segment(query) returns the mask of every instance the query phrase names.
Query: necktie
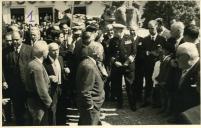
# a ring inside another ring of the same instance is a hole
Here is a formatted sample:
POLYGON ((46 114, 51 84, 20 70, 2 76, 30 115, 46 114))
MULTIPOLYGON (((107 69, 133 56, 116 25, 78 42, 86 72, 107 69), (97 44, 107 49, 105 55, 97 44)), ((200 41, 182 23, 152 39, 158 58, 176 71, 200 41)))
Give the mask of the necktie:
POLYGON ((151 37, 151 40, 154 41, 154 37, 151 37))

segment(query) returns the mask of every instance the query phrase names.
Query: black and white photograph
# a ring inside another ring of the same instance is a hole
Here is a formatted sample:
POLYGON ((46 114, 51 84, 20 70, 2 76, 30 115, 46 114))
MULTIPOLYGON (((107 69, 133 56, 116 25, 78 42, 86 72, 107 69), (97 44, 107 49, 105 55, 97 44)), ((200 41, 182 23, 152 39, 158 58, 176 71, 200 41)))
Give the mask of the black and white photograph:
POLYGON ((200 125, 200 23, 200 0, 186 0, 182 1, 178 0, 152 1, 149 0, 107 1, 23 1, 2 0, 1 21, 2 34, 1 47, 1 86, 2 93, 1 97, 2 105, 1 113, 2 115, 1 126, 114 126, 163 125, 200 125))

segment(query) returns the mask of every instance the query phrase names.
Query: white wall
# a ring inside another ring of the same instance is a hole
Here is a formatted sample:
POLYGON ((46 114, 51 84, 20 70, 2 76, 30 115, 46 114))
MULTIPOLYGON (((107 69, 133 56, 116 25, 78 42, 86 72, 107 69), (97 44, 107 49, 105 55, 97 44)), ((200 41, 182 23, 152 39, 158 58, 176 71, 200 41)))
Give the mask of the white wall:
POLYGON ((100 17, 102 15, 105 8, 105 6, 101 1, 98 1, 94 2, 91 4, 87 6, 86 11, 87 15, 91 16, 100 17))

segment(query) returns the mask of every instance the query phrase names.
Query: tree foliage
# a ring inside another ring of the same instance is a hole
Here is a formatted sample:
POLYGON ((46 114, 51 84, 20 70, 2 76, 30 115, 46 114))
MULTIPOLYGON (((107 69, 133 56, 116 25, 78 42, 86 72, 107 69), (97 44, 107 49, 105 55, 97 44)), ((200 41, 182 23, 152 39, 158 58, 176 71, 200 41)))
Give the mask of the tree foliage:
POLYGON ((163 18, 165 23, 166 27, 169 27, 170 25, 170 21, 173 19, 178 20, 184 22, 184 24, 188 24, 190 21, 194 20, 198 23, 196 24, 199 25, 200 17, 199 1, 149 1, 145 4, 144 8, 144 12, 142 16, 142 18, 146 18, 145 19, 143 26, 147 28, 147 24, 149 21, 160 17, 163 18))

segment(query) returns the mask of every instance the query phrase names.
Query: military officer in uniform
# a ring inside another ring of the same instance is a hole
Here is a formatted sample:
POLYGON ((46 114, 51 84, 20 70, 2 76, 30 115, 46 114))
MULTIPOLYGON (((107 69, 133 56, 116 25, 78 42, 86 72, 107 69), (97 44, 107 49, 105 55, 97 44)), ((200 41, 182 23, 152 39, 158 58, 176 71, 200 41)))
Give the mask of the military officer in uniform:
POLYGON ((114 37, 110 40, 108 49, 108 53, 111 65, 111 98, 115 99, 116 97, 117 101, 117 108, 122 108, 123 103, 122 90, 122 83, 123 67, 123 63, 124 63, 126 59, 125 55, 125 51, 122 40, 123 34, 123 30, 125 27, 124 25, 120 24, 113 24, 114 32, 114 37))

